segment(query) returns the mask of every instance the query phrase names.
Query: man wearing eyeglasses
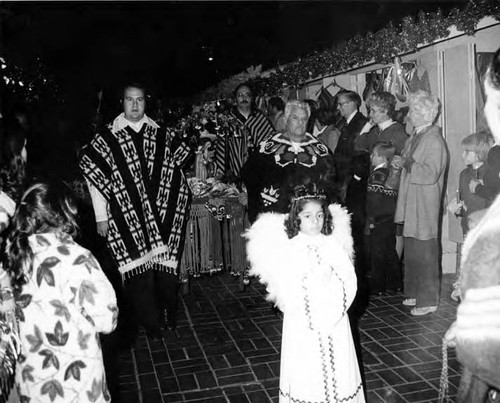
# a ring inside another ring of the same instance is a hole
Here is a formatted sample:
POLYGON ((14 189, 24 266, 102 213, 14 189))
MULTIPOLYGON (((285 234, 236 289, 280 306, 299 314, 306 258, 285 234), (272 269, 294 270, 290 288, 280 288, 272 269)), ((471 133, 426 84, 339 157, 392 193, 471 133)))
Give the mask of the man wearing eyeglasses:
POLYGON ((341 186, 343 190, 343 195, 345 198, 345 192, 348 183, 351 170, 351 166, 354 155, 354 143, 356 138, 359 134, 367 121, 367 118, 358 110, 361 105, 361 98, 356 92, 350 91, 342 91, 337 94, 337 107, 343 118, 343 125, 334 156, 335 164, 337 175, 337 181, 341 186))
POLYGON ((359 110, 361 99, 357 93, 352 91, 342 91, 337 94, 337 108, 342 116, 341 125, 341 132, 334 155, 334 162, 337 175, 336 182, 339 189, 340 198, 351 214, 351 226, 356 256, 356 271, 360 277, 364 271, 366 264, 364 253, 364 237, 366 193, 370 162, 369 156, 362 154, 355 154, 355 141, 368 120, 359 110))

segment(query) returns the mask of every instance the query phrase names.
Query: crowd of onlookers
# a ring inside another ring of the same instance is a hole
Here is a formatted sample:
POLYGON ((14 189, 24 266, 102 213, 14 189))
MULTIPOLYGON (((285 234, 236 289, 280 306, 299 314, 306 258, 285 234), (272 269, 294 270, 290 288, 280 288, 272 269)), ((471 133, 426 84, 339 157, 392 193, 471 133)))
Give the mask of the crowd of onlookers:
MULTIPOLYGON (((318 107, 317 102, 270 100, 267 115, 253 106, 251 86, 244 84, 235 89, 234 119, 239 122, 238 133, 214 142, 214 159, 219 171, 231 171, 231 177, 247 189, 249 222, 256 225, 265 212, 288 214, 283 244, 305 251, 314 274, 331 256, 322 239, 332 235, 331 222, 345 224, 344 210, 331 210, 330 204, 340 204, 349 212, 352 241, 343 246, 345 277, 353 264, 359 287, 366 287, 371 295, 400 295, 413 316, 429 315, 438 309, 440 294, 440 225, 445 209, 461 218, 465 241, 461 249, 461 262, 452 297, 460 302, 456 323, 447 334, 448 342, 455 344, 464 369, 459 395, 460 402, 498 401, 499 294, 498 223, 500 180, 500 51, 496 52, 484 82, 487 99, 484 110, 492 133, 464 134, 462 145, 464 168, 460 175, 458 194, 445 205, 445 184, 450 154, 437 122, 441 104, 435 95, 419 90, 408 97, 408 114, 404 122, 396 119, 397 98, 387 92, 374 93, 364 100, 369 116, 359 112, 363 101, 357 92, 342 90, 336 93, 334 107, 318 107), (297 188, 313 186, 313 193, 297 194, 297 188)), ((127 323, 130 318, 118 314, 117 299, 131 306, 131 341, 141 324, 151 337, 161 337, 161 328, 175 330, 177 288, 176 279, 190 200, 183 172, 191 154, 180 138, 169 141, 158 135, 160 127, 145 114, 146 90, 137 83, 125 86, 122 98, 123 112, 85 147, 72 154, 74 173, 87 196, 78 198, 66 183, 41 181, 43 174, 27 170, 28 129, 24 114, 2 116, 0 131, 0 240, 2 244, 0 346, 1 399, 12 402, 35 397, 71 401, 84 392, 90 401, 108 401, 117 397, 115 368, 111 370, 117 359, 105 359, 114 353, 117 340, 99 336, 127 323)), ((329 322, 320 305, 329 298, 325 284, 343 288, 343 283, 320 275, 310 284, 322 297, 314 301, 322 315, 305 325, 318 327, 322 336, 329 322)), ((346 315, 346 298, 340 302, 339 317, 346 315)), ((349 301, 355 297, 350 288, 349 301)))

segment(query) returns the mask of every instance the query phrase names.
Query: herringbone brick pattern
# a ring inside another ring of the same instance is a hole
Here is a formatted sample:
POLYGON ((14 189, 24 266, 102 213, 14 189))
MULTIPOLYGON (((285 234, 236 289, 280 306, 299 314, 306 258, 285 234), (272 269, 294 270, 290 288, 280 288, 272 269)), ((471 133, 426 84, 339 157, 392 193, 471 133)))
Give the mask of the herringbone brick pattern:
MULTIPOLYGON (((264 298, 265 290, 254 278, 244 292, 239 290, 238 279, 226 274, 192 280, 190 295, 182 296, 177 331, 165 331, 161 340, 150 340, 142 332, 135 346, 120 356, 120 372, 121 402, 149 403, 162 402, 252 402, 261 403, 278 401, 279 358, 282 320, 272 312, 264 298)), ((441 352, 442 337, 455 316, 456 305, 450 298, 452 275, 444 275, 441 302, 437 312, 423 317, 414 317, 409 314, 409 309, 401 304, 402 296, 373 297, 358 323, 368 403, 437 402, 442 361, 441 352)), ((460 369, 453 350, 449 350, 449 375, 451 400, 456 394, 460 369)))

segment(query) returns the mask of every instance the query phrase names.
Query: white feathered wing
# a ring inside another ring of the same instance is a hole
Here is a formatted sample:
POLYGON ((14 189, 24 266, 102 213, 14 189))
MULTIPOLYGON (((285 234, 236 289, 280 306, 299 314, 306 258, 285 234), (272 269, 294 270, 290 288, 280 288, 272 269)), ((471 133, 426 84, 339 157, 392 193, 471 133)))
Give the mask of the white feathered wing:
MULTIPOLYGON (((258 276, 261 283, 265 284, 268 294, 266 299, 273 302, 284 312, 287 303, 293 302, 294 296, 300 293, 293 288, 299 283, 292 278, 295 273, 290 268, 300 264, 303 256, 298 255, 286 233, 284 223, 286 214, 268 213, 260 214, 258 219, 244 235, 247 240, 247 254, 250 265, 249 275, 258 276)), ((333 204, 328 207, 333 219, 333 232, 328 237, 342 246, 351 260, 353 259, 353 243, 350 225, 350 216, 346 209, 337 204, 333 204)))

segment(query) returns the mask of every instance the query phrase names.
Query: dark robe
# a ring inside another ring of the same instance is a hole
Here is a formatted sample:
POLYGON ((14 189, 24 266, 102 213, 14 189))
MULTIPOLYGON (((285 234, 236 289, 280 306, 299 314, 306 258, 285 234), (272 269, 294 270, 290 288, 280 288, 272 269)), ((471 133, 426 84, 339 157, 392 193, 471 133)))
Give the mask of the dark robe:
POLYGON ((323 189, 331 201, 336 201, 337 192, 334 179, 335 172, 333 164, 333 156, 325 145, 307 132, 298 152, 294 151, 292 144, 285 134, 279 133, 263 143, 258 151, 252 155, 242 169, 241 175, 248 192, 248 201, 249 221, 254 222, 259 213, 270 211, 284 213, 288 212, 290 199, 295 186, 314 182, 319 188, 323 189))

